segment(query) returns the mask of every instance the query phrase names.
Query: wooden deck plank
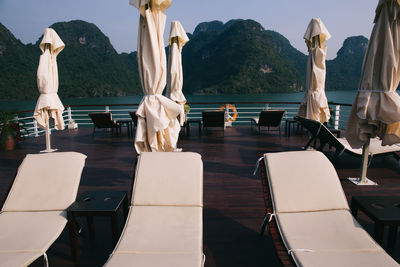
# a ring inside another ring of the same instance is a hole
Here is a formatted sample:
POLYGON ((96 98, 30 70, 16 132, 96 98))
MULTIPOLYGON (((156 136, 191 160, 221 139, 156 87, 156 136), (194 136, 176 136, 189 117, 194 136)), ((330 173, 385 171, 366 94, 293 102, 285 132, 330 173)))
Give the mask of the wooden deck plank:
MULTIPOLYGON (((276 131, 264 132, 260 135, 251 132, 248 126, 241 126, 226 129, 223 137, 220 131, 199 136, 196 128, 192 129, 190 137, 182 136, 177 145, 185 151, 191 151, 201 153, 204 164, 204 247, 207 267, 218 266, 280 266, 268 236, 259 237, 259 231, 264 213, 263 194, 259 175, 253 176, 256 160, 261 153, 294 150, 300 150, 307 140, 307 136, 292 135, 288 138, 276 131)), ((92 128, 80 128, 76 130, 68 130, 52 133, 52 146, 60 151, 78 151, 88 156, 82 176, 78 194, 90 190, 130 190, 136 154, 133 145, 133 138, 128 136, 123 132, 122 136, 111 136, 111 133, 99 132, 92 138, 92 128)), ((370 195, 400 194, 400 166, 394 157, 374 158, 368 172, 368 177, 380 184, 375 187, 356 187, 344 178, 351 176, 358 176, 359 168, 359 159, 345 154, 333 162, 336 168, 349 201, 353 195, 370 195)), ((102 266, 113 249, 109 220, 95 217, 96 239, 92 241, 84 235, 80 240, 81 259, 78 266, 102 266)), ((37 138, 29 139, 19 144, 15 151, 0 151, 0 201, 4 198, 20 163, 27 153, 37 153, 45 148, 45 140, 43 136, 37 138)), ((67 227, 60 237, 48 251, 49 263, 54 266, 73 266, 70 256, 67 227)), ((372 223, 360 213, 360 221, 372 234, 372 223)), ((400 261, 400 240, 397 241, 394 258, 400 261)), ((38 260, 31 266, 41 266, 42 262, 38 260)), ((79 221, 85 232, 86 221, 79 221)), ((121 230, 123 224, 121 215, 119 219, 121 230)), ((327 153, 328 157, 334 153, 327 153)))

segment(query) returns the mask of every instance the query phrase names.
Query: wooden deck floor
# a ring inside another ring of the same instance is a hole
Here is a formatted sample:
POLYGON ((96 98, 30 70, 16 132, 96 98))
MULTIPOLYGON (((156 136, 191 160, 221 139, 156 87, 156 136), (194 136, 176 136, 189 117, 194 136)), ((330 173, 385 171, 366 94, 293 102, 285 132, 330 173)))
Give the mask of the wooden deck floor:
MULTIPOLYGON (((307 140, 307 135, 286 137, 275 131, 268 132, 261 135, 251 134, 249 126, 226 128, 224 137, 220 131, 199 136, 195 128, 190 137, 182 137, 177 145, 184 150, 201 153, 204 165, 204 250, 206 257, 206 266, 280 266, 268 236, 260 237, 258 233, 264 215, 263 196, 259 176, 252 175, 259 153, 295 150, 300 150, 307 140)), ((52 146, 62 151, 78 151, 88 156, 82 176, 78 194, 90 190, 130 190, 136 154, 133 147, 133 137, 127 137, 124 131, 122 136, 117 137, 105 132, 99 132, 92 138, 92 128, 81 128, 77 130, 66 130, 52 134, 52 146)), ((359 158, 343 155, 334 163, 349 201, 353 195, 371 195, 400 194, 400 167, 397 161, 391 156, 374 159, 368 171, 368 177, 378 182, 380 186, 366 187, 358 187, 353 185, 344 178, 351 176, 357 177, 359 173, 359 158)), ((83 227, 83 233, 79 240, 81 258, 77 266, 102 266, 113 249, 110 224, 107 218, 95 218, 96 238, 91 241, 87 236, 86 222, 81 218, 79 222, 83 227)), ((2 204, 19 164, 27 153, 37 153, 45 148, 44 136, 26 140, 18 145, 16 151, 0 151, 0 199, 2 204)), ((67 227, 48 251, 50 266, 75 266, 70 257, 68 230, 67 227)), ((371 222, 361 214, 359 222, 372 234, 373 229, 371 222)), ((400 240, 398 240, 393 257, 400 263, 400 240)), ((122 214, 119 219, 121 231, 124 224, 122 214)), ((42 261, 38 260, 31 266, 42 266, 42 261)))

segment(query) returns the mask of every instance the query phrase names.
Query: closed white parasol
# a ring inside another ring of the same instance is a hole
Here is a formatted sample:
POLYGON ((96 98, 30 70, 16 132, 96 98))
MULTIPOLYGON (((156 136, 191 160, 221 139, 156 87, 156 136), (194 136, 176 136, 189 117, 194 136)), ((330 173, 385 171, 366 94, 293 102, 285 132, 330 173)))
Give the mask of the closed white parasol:
POLYGON ((180 126, 184 126, 183 125, 185 121, 184 104, 186 103, 186 99, 182 91, 183 83, 182 55, 182 49, 185 44, 189 41, 189 39, 180 22, 178 21, 172 21, 171 23, 169 41, 169 57, 168 62, 167 81, 167 85, 166 96, 172 100, 180 105, 181 109, 179 119, 175 121, 172 128, 170 128, 171 137, 171 141, 172 145, 176 148, 180 130, 180 126))
POLYGON ((58 130, 63 130, 65 126, 62 115, 64 108, 63 104, 61 102, 57 93, 59 84, 58 80, 57 55, 65 48, 65 44, 63 42, 54 30, 50 28, 46 28, 44 32, 44 36, 39 46, 42 52, 39 61, 39 65, 37 71, 37 84, 40 94, 34 112, 34 116, 40 128, 46 129, 46 150, 40 152, 52 152, 56 150, 51 148, 50 137, 50 118, 54 119, 54 127, 58 130))
POLYGON ((304 38, 308 48, 309 54, 307 66, 306 83, 306 92, 299 108, 298 115, 299 116, 309 119, 313 119, 322 123, 329 121, 330 113, 327 99, 325 93, 326 64, 325 66, 327 47, 326 42, 331 36, 320 18, 313 18, 308 25, 304 38))
POLYGON ((379 137, 382 141, 382 145, 389 145, 400 143, 400 97, 396 91, 400 81, 400 0, 380 0, 376 9, 375 23, 373 28, 364 59, 361 74, 361 78, 358 91, 354 101, 346 129, 346 137, 350 145, 354 148, 359 148, 363 147, 363 160, 361 168, 360 179, 360 184, 375 184, 372 182, 370 183, 366 176, 369 151, 370 138, 379 137))
POLYGON ((174 148, 171 142, 169 128, 170 124, 174 122, 180 113, 180 106, 168 98, 162 95, 166 82, 166 58, 163 38, 163 34, 165 26, 166 16, 163 12, 169 7, 172 1, 151 0, 143 1, 131 0, 130 3, 140 10, 140 15, 137 56, 139 69, 139 73, 143 90, 144 96, 136 112, 138 118, 135 142, 136 151, 139 153, 147 151, 173 151, 174 148))

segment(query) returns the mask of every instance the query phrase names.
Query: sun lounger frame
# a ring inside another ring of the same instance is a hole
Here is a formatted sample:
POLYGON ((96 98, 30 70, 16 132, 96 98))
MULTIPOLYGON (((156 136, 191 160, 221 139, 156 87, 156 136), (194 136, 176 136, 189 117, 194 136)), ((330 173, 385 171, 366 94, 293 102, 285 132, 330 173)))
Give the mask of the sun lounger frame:
MULTIPOLYGON (((349 144, 345 138, 337 138, 326 126, 319 122, 314 120, 308 119, 301 117, 295 117, 295 119, 299 121, 303 127, 309 131, 311 135, 307 143, 304 148, 305 151, 311 147, 318 150, 322 152, 325 145, 328 145, 335 148, 335 152, 334 157, 336 158, 345 153, 358 157, 362 156, 362 149, 353 149, 349 144), (317 140, 319 140, 319 145, 317 148, 317 140)), ((381 141, 376 138, 371 139, 369 156, 387 155, 391 154, 396 157, 395 153, 400 151, 400 145, 385 146, 381 146, 381 141)))
POLYGON ((106 266, 160 266, 160 259, 164 259, 163 265, 168 266, 204 266, 205 259, 202 250, 203 168, 200 154, 191 152, 144 152, 139 155, 135 165, 135 175, 133 184, 128 217, 124 229, 116 246, 105 265, 106 266), (181 233, 173 233, 178 229, 183 229, 181 233), (174 221, 169 229, 171 220, 174 221), (144 217, 144 213, 149 215, 144 217), (188 224, 188 220, 193 222, 188 224))
POLYGON ((329 161, 320 151, 293 151, 289 152, 266 153, 258 162, 261 169, 261 177, 263 188, 266 211, 261 231, 261 235, 267 225, 278 256, 283 266, 362 266, 399 266, 362 228, 352 216, 344 193, 333 165, 329 161), (288 171, 286 166, 295 161, 299 161, 288 171), (330 218, 330 228, 325 228, 328 222, 325 218, 330 218), (318 234, 314 236, 310 232, 314 233, 315 228, 318 234), (345 230, 338 229, 339 224, 345 230), (332 239, 325 237, 334 235, 332 239), (326 195, 326 200, 320 197, 326 195), (324 234, 329 232, 332 228, 331 234, 324 234), (324 248, 319 248, 322 243, 324 248), (309 218, 318 218, 315 220, 309 218))

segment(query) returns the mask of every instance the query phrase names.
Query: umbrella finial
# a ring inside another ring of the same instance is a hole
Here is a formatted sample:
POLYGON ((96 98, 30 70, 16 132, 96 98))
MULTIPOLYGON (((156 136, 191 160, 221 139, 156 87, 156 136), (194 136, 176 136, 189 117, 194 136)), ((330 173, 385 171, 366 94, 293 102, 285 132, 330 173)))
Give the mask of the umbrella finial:
POLYGON ((49 43, 45 43, 44 46, 44 51, 49 50, 50 50, 51 44, 49 43))
POLYGON ((145 10, 149 9, 152 10, 152 3, 150 0, 149 2, 145 4, 145 10))
POLYGON ((171 40, 171 44, 174 43, 179 44, 178 41, 178 36, 174 36, 176 37, 172 37, 171 40))

